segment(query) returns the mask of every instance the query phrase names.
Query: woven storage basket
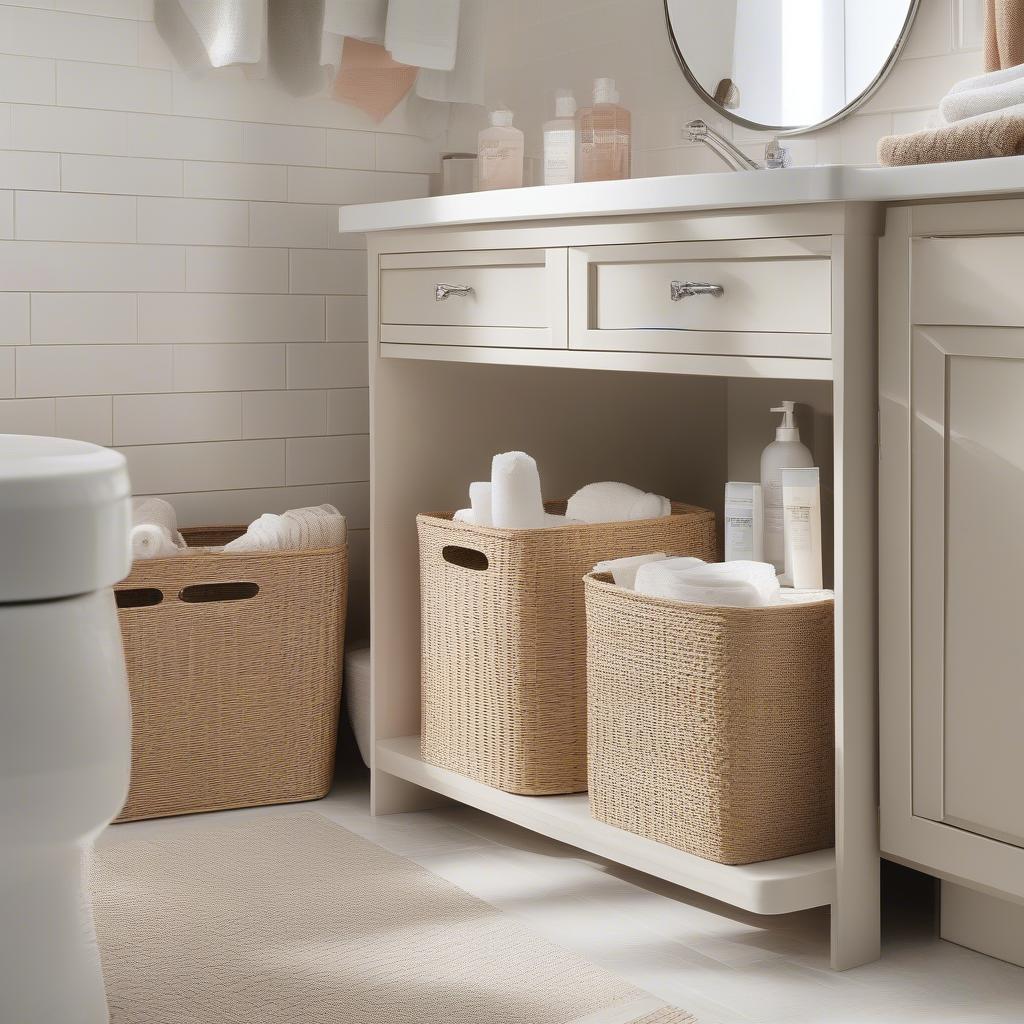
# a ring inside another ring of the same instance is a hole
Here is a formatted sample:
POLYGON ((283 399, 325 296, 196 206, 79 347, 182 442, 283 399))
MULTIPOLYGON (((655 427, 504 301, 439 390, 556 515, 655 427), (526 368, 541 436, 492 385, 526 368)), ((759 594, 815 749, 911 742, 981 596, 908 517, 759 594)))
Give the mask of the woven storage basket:
POLYGON ((339 708, 348 574, 346 548, 229 554, 200 550, 203 545, 222 545, 245 531, 240 527, 182 531, 192 550, 170 557, 136 561, 129 576, 115 588, 132 701, 133 728, 131 787, 119 821, 238 807, 315 799, 326 795, 331 785, 339 708))
POLYGON ((744 864, 808 852, 833 845, 833 601, 752 608, 710 607, 648 597, 613 585, 608 574, 589 574, 585 580, 588 640, 588 726, 590 807, 595 819, 718 863, 744 864))
MULTIPOLYGON (((580 792, 586 789, 586 633, 582 578, 598 561, 658 551, 713 559, 716 549, 714 512, 674 502, 672 516, 657 519, 528 530, 495 529, 453 522, 449 513, 418 516, 421 574, 422 714, 422 757, 429 763, 447 768, 508 792, 531 795, 580 792)), ((564 512, 565 502, 548 503, 548 511, 564 512)))

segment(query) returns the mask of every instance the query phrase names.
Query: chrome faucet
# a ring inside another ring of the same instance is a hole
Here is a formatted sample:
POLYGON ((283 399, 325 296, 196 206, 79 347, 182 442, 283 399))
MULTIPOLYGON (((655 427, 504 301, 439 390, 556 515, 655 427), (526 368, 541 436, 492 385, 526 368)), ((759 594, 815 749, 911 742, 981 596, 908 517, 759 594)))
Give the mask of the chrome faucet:
POLYGON ((687 123, 684 129, 684 134, 690 142, 702 142, 710 148, 733 170, 752 170, 784 168, 789 164, 789 152, 780 144, 778 139, 772 139, 767 145, 765 151, 765 163, 761 164, 749 157, 731 142, 715 130, 704 119, 696 119, 687 123))

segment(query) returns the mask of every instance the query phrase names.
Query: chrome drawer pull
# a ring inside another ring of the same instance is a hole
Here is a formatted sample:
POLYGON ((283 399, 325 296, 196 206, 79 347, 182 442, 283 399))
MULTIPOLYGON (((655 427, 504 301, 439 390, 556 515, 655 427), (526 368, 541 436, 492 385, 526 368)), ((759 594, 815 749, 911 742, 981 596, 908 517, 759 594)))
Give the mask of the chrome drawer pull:
POLYGON ((709 283, 683 282, 674 279, 670 284, 670 296, 672 301, 679 301, 687 297, 702 295, 709 295, 715 297, 721 297, 724 293, 723 286, 709 283))
POLYGON ((450 295, 457 295, 464 296, 473 293, 473 287, 466 285, 456 285, 439 283, 435 285, 435 301, 443 301, 448 299, 450 295))

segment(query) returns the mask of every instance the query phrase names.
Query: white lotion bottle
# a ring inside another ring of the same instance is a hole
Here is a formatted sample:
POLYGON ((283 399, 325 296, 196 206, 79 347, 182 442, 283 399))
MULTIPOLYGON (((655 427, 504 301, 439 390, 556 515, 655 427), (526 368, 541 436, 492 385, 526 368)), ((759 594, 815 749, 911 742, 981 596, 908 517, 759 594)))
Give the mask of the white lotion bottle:
POLYGON ((782 472, 786 469, 797 469, 814 467, 813 457, 810 451, 800 440, 799 430, 794 423, 794 401, 783 401, 780 407, 774 407, 770 411, 784 414, 782 422, 776 429, 776 439, 763 450, 761 458, 761 482, 764 522, 764 560, 773 564, 778 572, 784 572, 785 566, 784 504, 782 482, 782 472))
POLYGON ((576 154, 577 142, 576 119, 576 102, 571 90, 561 89, 556 93, 555 118, 546 122, 543 126, 543 151, 544 155, 543 176, 543 185, 574 183, 576 176, 576 154))
POLYGON ((522 131, 512 126, 513 112, 507 109, 497 109, 490 113, 490 126, 478 134, 478 190, 487 190, 523 187, 524 136, 522 131))

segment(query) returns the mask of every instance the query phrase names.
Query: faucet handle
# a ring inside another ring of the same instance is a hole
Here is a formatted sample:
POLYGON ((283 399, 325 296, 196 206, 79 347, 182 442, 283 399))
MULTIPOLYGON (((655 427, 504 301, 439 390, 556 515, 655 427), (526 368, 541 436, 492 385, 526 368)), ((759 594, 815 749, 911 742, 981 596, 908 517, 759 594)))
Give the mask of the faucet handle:
POLYGON ((770 140, 765 147, 765 169, 781 169, 790 166, 791 160, 790 150, 782 145, 777 137, 770 140))

